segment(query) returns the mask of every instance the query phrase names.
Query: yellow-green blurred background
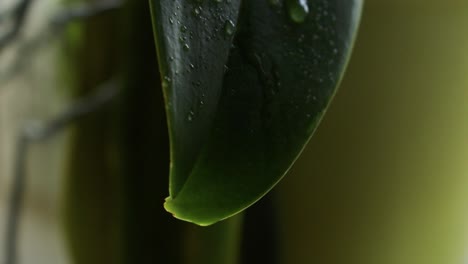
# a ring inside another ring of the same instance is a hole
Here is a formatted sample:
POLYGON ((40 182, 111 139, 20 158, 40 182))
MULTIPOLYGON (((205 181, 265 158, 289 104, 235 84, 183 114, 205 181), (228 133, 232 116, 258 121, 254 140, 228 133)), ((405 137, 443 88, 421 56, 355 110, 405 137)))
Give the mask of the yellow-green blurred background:
POLYGON ((288 249, 283 259, 289 263, 406 264, 435 264, 462 263, 468 249, 468 73, 468 1, 386 1, 368 0, 365 5, 360 31, 349 67, 339 91, 316 134, 288 176, 279 186, 283 213, 284 244, 288 249))

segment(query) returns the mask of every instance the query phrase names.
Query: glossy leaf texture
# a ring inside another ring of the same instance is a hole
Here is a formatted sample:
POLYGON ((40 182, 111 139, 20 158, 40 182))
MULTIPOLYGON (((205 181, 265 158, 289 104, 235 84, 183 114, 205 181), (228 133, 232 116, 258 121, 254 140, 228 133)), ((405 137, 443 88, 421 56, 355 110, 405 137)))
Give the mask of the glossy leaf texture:
POLYGON ((165 96, 171 142, 170 196, 166 199, 165 208, 177 218, 201 225, 209 225, 229 217, 245 209, 266 194, 285 174, 309 140, 335 92, 346 66, 358 27, 362 5, 362 0, 263 0, 247 1, 225 0, 152 0, 153 21, 165 96))
POLYGON ((157 42, 158 55, 163 79, 163 88, 166 102, 171 144, 171 165, 170 196, 176 196, 190 175, 202 149, 209 136, 221 92, 223 76, 232 42, 233 35, 227 35, 223 34, 226 24, 236 24, 240 6, 240 0, 233 0, 228 3, 219 3, 215 1, 180 0, 153 0, 151 4, 157 42))

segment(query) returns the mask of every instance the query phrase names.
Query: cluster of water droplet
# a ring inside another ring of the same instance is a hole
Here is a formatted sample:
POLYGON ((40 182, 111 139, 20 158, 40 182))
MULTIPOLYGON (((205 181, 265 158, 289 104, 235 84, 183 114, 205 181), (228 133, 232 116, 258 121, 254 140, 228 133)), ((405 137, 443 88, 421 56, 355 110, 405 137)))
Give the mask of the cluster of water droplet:
POLYGON ((336 28, 337 19, 333 1, 323 0, 267 0, 270 6, 280 20, 284 21, 281 26, 281 36, 288 40, 277 44, 282 48, 275 49, 280 52, 271 53, 282 64, 286 63, 291 70, 286 74, 291 76, 280 76, 291 80, 282 80, 286 83, 295 83, 306 90, 297 90, 294 96, 294 87, 288 86, 291 90, 287 92, 289 105, 299 113, 303 113, 309 122, 315 120, 318 111, 323 108, 332 92, 337 78, 336 74, 340 63, 340 46, 338 42, 336 28), (295 38, 295 44, 288 41, 295 38), (287 20, 283 20, 285 16, 287 20))
MULTIPOLYGON (((316 25, 314 30, 297 35, 297 46, 281 43, 281 56, 292 61, 305 62, 299 63, 296 69, 304 78, 315 82, 320 86, 329 81, 333 82, 335 77, 332 72, 324 73, 319 72, 326 64, 333 68, 336 63, 335 58, 340 54, 335 42, 335 29, 328 26, 330 21, 336 21, 336 16, 328 9, 326 0, 314 2, 307 0, 262 0, 267 2, 273 9, 293 23, 284 23, 283 28, 284 32, 291 32, 296 27, 310 19, 316 25), (316 50, 315 46, 321 46, 316 50)), ((224 5, 232 0, 193 0, 193 6, 189 14, 203 26, 200 32, 193 32, 191 25, 184 24, 185 19, 180 17, 180 13, 175 13, 169 17, 169 22, 179 28, 179 39, 181 50, 189 52, 192 45, 200 45, 193 41, 203 41, 207 42, 224 40, 230 42, 237 30, 235 22, 225 15, 224 5), (198 39, 199 35, 203 36, 202 40, 198 39), (217 26, 213 27, 214 20, 217 26), (177 19, 178 14, 180 19, 177 19)), ((210 64, 205 58, 196 58, 192 55, 186 55, 193 60, 180 67, 175 67, 172 77, 181 73, 190 74, 198 69, 202 69, 209 72, 210 64)), ((194 91, 201 91, 199 97, 189 109, 186 118, 189 122, 193 121, 205 103, 202 80, 193 79, 192 84, 194 91)), ((279 74, 276 69, 269 67, 263 75, 267 90, 271 91, 269 96, 274 96, 280 90, 281 82, 279 74)), ((314 89, 308 89, 306 95, 301 99, 307 104, 318 102, 319 98, 314 89)), ((266 58, 261 58, 258 67, 265 68, 266 58)), ((162 82, 167 85, 172 81, 167 75, 162 82)), ((174 61, 172 55, 169 61, 174 61)))
MULTIPOLYGON (((186 117, 186 121, 193 122, 205 106, 207 99, 205 98, 206 84, 207 79, 200 75, 201 73, 212 72, 213 65, 206 56, 191 52, 191 50, 202 50, 213 43, 223 42, 230 43, 236 31, 236 24, 231 17, 235 17, 235 13, 230 15, 228 11, 233 8, 229 5, 235 1, 229 0, 192 0, 190 7, 182 9, 180 6, 176 6, 175 11, 168 17, 170 25, 174 25, 172 29, 176 34, 178 43, 171 43, 172 55, 168 53, 170 65, 168 75, 163 78, 163 86, 171 93, 177 93, 173 87, 169 87, 173 78, 172 83, 179 79, 191 80, 192 90, 187 92, 192 94, 189 98, 193 98, 192 104, 187 111, 186 117)), ((217 51, 209 50, 215 53, 217 51)))

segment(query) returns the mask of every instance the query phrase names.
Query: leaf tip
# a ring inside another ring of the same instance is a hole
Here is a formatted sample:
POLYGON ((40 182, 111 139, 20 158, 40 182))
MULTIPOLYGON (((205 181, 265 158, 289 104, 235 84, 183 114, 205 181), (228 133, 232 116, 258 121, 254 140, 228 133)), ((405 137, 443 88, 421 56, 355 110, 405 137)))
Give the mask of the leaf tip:
POLYGON ((214 224, 219 221, 207 221, 199 219, 195 219, 195 218, 190 216, 190 214, 185 213, 184 214, 182 209, 174 203, 174 199, 170 196, 165 199, 164 205, 163 205, 165 210, 169 213, 175 218, 186 222, 189 222, 202 227, 209 226, 214 224))

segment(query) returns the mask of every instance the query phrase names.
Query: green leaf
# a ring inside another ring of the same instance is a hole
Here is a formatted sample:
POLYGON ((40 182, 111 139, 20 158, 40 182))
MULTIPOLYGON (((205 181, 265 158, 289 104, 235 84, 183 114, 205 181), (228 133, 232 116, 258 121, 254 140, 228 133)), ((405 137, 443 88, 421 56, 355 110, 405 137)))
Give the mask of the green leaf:
POLYGON ((336 89, 346 66, 356 33, 362 6, 362 0, 258 0, 252 1, 204 0, 152 0, 153 19, 165 94, 171 141, 171 156, 170 197, 166 199, 165 208, 177 218, 201 225, 209 225, 233 215, 246 208, 266 194, 283 176, 302 150, 316 128, 336 89))
POLYGON ((219 3, 213 0, 208 1, 188 0, 154 0, 151 1, 160 67, 163 79, 163 90, 165 95, 171 143, 171 160, 170 193, 171 197, 176 196, 187 180, 209 135, 222 89, 224 66, 227 62, 233 36, 227 36, 223 34, 226 23, 236 23, 241 0, 234 0, 229 3, 219 3))

